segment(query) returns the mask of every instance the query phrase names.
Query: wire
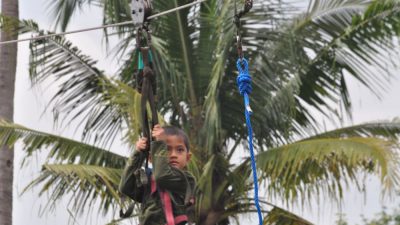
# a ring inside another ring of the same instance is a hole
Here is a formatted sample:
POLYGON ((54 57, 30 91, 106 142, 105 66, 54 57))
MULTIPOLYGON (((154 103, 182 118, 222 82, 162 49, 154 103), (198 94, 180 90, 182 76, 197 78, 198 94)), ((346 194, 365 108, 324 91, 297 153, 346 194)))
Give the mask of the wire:
MULTIPOLYGON (((70 31, 59 33, 45 35, 34 37, 22 39, 12 40, 8 41, 0 42, 0 45, 10 44, 20 42, 35 40, 49 38, 51 37, 65 35, 69 34, 80 33, 95 30, 102 29, 110 27, 122 26, 123 25, 133 24, 133 22, 131 21, 124 21, 126 22, 114 23, 116 24, 111 24, 95 27, 82 29, 78 30, 70 31)), ((161 16, 192 6, 207 1, 205 0, 198 0, 191 3, 181 6, 162 12, 156 14, 148 17, 147 19, 154 19, 161 16)))

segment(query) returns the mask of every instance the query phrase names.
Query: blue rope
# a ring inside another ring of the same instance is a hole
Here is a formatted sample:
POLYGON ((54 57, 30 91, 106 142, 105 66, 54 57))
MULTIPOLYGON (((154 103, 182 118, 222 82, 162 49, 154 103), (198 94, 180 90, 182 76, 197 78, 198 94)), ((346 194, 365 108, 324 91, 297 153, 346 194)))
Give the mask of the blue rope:
POLYGON ((259 203, 258 194, 258 181, 256 167, 256 163, 253 148, 253 134, 250 117, 252 115, 252 111, 250 107, 249 95, 252 91, 252 87, 251 84, 252 80, 249 74, 248 65, 248 61, 244 58, 239 58, 236 65, 239 72, 237 79, 237 84, 241 95, 244 96, 245 112, 246 122, 248 129, 248 140, 250 152, 254 186, 254 199, 258 214, 259 222, 260 225, 263 225, 263 222, 261 210, 259 203))

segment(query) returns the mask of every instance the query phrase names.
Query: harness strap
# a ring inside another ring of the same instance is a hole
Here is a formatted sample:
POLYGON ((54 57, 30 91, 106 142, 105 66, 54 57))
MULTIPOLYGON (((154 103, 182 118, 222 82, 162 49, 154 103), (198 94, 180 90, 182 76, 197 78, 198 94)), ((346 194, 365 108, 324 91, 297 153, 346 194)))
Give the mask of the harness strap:
POLYGON ((151 194, 155 193, 157 190, 156 184, 155 181, 154 176, 151 176, 151 194))
POLYGON ((164 191, 160 191, 160 196, 164 206, 164 212, 167 223, 167 225, 175 225, 175 221, 174 221, 172 205, 171 203, 171 199, 168 193, 164 191))
MULTIPOLYGON (((133 203, 129 204, 128 209, 124 212, 122 207, 119 212, 120 218, 127 218, 131 216, 133 212, 135 204, 136 203, 133 203)), ((121 201, 123 204, 126 200, 126 197, 124 196, 121 197, 121 201)))
POLYGON ((187 222, 188 221, 188 217, 185 215, 181 215, 179 216, 178 216, 174 218, 175 222, 175 224, 178 224, 182 222, 187 222))
POLYGON ((188 219, 187 215, 182 215, 175 217, 174 218, 173 211, 173 210, 170 196, 168 192, 164 191, 160 191, 161 200, 162 200, 164 207, 164 212, 167 223, 164 225, 176 225, 182 222, 184 222, 188 221, 188 219))
MULTIPOLYGON (((186 215, 180 215, 176 217, 174 217, 173 213, 173 209, 170 195, 168 192, 164 191, 158 190, 159 192, 161 201, 163 205, 163 209, 165 217, 165 218, 167 222, 165 225, 176 225, 180 223, 188 221, 188 216, 186 215)), ((154 176, 151 176, 151 194, 155 193, 157 190, 157 186, 155 181, 154 176)))

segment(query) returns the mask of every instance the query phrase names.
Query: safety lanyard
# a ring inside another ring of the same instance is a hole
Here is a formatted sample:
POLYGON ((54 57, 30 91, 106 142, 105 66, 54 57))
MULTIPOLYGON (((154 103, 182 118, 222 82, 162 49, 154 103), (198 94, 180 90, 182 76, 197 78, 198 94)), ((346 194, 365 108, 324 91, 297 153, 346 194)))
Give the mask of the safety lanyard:
POLYGON ((151 140, 151 129, 158 123, 158 118, 155 99, 156 91, 156 75, 153 69, 153 62, 151 40, 151 32, 149 26, 149 22, 148 18, 151 14, 152 9, 150 0, 132 0, 132 15, 133 23, 137 26, 139 26, 136 33, 136 53, 138 56, 138 71, 136 75, 137 85, 137 89, 141 94, 141 122, 143 137, 147 138, 146 160, 145 167, 148 168, 148 158, 151 140), (150 106, 152 122, 150 127, 147 109, 147 102, 150 106), (146 42, 143 46, 142 42, 146 42))
POLYGON ((237 11, 236 0, 235 1, 235 9, 234 22, 237 28, 237 33, 236 37, 237 45, 238 59, 236 64, 239 74, 237 78, 237 83, 240 93, 244 98, 246 124, 248 129, 248 141, 250 153, 252 172, 253 176, 254 192, 254 200, 258 215, 259 221, 259 225, 263 225, 263 221, 261 209, 259 204, 258 193, 258 183, 256 163, 253 147, 253 133, 250 118, 253 112, 250 107, 249 95, 252 91, 252 87, 251 84, 252 80, 249 74, 249 63, 244 57, 242 45, 242 39, 240 31, 241 29, 241 25, 240 18, 245 14, 252 8, 253 2, 252 0, 246 0, 245 3, 244 9, 238 13, 237 11))

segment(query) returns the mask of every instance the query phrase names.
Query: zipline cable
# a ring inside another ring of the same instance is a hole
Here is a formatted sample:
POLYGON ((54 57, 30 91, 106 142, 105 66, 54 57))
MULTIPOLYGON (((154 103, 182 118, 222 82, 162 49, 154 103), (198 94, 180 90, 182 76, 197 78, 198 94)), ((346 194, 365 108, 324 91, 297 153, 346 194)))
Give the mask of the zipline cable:
MULTIPOLYGON (((43 39, 52 37, 65 35, 69 34, 80 33, 90 31, 107 28, 125 25, 132 24, 132 21, 124 21, 126 22, 122 22, 113 24, 103 25, 101 26, 82 29, 71 31, 64 32, 60 33, 51 34, 34 37, 22 39, 12 40, 8 41, 0 42, 0 45, 10 44, 20 42, 35 40, 43 39)), ((147 19, 154 19, 161 16, 192 6, 206 1, 208 0, 198 0, 169 10, 167 10, 148 17, 147 19)))

